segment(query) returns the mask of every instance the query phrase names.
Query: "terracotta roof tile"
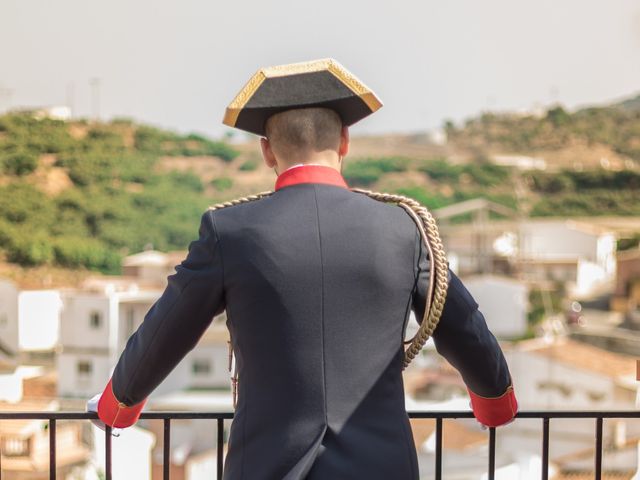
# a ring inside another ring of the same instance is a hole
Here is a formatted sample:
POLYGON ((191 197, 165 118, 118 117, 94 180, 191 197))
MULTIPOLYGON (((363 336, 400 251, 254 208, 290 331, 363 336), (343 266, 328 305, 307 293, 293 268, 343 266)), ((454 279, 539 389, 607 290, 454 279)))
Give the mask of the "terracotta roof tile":
POLYGON ((545 357, 588 371, 612 377, 635 375, 636 369, 636 358, 631 356, 611 352, 591 345, 566 338, 556 339, 553 343, 546 343, 538 339, 522 342, 522 346, 525 351, 530 351, 545 357))
MULTIPOLYGON (((484 432, 467 427, 464 423, 456 420, 445 420, 443 423, 443 450, 461 451, 483 445, 488 442, 488 434, 484 432)), ((415 444, 417 449, 435 432, 436 424, 435 420, 431 419, 410 419, 415 444)))

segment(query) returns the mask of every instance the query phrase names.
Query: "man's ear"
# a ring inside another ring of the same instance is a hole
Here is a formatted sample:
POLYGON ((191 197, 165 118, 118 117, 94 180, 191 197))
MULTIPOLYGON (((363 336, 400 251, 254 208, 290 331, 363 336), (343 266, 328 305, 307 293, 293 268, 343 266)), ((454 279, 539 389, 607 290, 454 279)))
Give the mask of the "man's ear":
POLYGON ((341 130, 340 141, 339 150, 338 148, 338 153, 340 157, 344 157, 348 154, 349 148, 349 131, 347 126, 343 126, 341 130))
POLYGON ((274 168, 277 164, 276 158, 272 150, 270 143, 268 139, 264 137, 260 139, 260 143, 263 157, 265 164, 270 168, 274 168))

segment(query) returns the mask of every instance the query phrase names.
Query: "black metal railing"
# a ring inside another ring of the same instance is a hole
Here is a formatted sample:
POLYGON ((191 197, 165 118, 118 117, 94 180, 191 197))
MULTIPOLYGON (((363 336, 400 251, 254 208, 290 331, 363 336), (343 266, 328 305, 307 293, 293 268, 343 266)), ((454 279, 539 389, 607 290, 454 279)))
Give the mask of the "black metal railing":
MULTIPOLYGON (((541 451, 542 466, 541 480, 548 480, 549 460, 549 439, 551 419, 595 419, 594 431, 595 435, 595 451, 594 472, 596 480, 602 480, 603 419, 640 418, 640 411, 523 411, 516 414, 516 419, 542 419, 542 434, 541 451)), ((142 412, 140 419, 163 420, 163 480, 170 480, 170 470, 171 420, 216 420, 217 478, 222 479, 224 455, 224 421, 233 419, 233 413, 227 412, 142 412)), ((49 468, 51 480, 56 480, 56 420, 89 420, 98 418, 95 413, 77 412, 0 412, 0 420, 48 420, 50 455, 49 468)), ((443 419, 475 418, 470 411, 409 411, 409 417, 415 419, 436 419, 435 438, 435 480, 442 480, 443 419)), ((488 450, 488 480, 495 480, 496 428, 488 428, 489 443, 488 450)), ((112 454, 111 445, 111 428, 107 427, 105 433, 105 480, 112 480, 111 461, 112 454)), ((0 480, 2 473, 2 467, 0 463, 0 480)))

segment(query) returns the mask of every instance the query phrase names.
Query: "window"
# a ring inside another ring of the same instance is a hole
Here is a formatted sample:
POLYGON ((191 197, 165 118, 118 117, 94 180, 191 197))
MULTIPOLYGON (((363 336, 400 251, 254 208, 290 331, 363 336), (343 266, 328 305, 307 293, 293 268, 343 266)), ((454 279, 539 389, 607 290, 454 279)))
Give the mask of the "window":
POLYGON ((93 329, 97 329, 101 327, 102 320, 102 316, 100 312, 96 311, 92 311, 90 314, 90 325, 93 329))
POLYGON ((92 371, 92 366, 91 362, 87 361, 78 361, 77 364, 77 370, 78 376, 83 377, 87 377, 91 375, 92 371))
POLYGON ((205 376, 211 373, 212 368, 211 363, 209 359, 195 359, 192 364, 192 374, 199 376, 205 376))
POLYGON ((9 437, 4 440, 3 445, 2 451, 3 455, 10 456, 25 456, 29 454, 29 444, 27 440, 22 438, 17 438, 9 437))

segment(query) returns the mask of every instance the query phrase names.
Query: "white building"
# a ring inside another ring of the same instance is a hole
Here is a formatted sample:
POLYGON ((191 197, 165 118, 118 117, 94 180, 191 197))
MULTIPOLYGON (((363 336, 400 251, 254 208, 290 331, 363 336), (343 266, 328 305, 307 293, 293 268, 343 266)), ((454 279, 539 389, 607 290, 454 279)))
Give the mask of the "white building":
POLYGON ((58 290, 25 290, 19 292, 18 299, 19 334, 19 349, 24 352, 38 352, 54 350, 58 343, 59 337, 60 314, 62 309, 62 293, 58 290))
POLYGON ((200 339, 196 347, 190 352, 184 358, 162 383, 166 384, 160 392, 167 392, 184 389, 198 390, 221 389, 228 389, 230 385, 228 366, 229 342, 229 331, 224 323, 225 315, 216 318, 200 339))
MULTIPOLYGON (((50 447, 47 420, 41 419, 18 419, 0 422, 0 443, 2 447, 2 478, 14 480, 45 480, 50 478, 49 473, 50 447)), ((57 478, 63 479, 84 478, 88 477, 76 477, 76 472, 83 470, 90 456, 90 452, 82 440, 82 426, 80 422, 65 421, 57 423, 56 438, 57 450, 56 454, 57 478)), ((17 413, 23 411, 58 411, 59 405, 55 402, 34 399, 17 403, 8 403, 0 402, 0 411, 11 413, 17 413)), ((117 478, 133 478, 131 477, 113 477, 117 478)))
MULTIPOLYGON (((61 314, 60 343, 57 364, 59 375, 58 388, 59 396, 89 398, 102 390, 110 377, 113 369, 131 334, 135 332, 143 321, 146 314, 162 292, 158 290, 144 290, 129 279, 115 278, 89 281, 83 290, 65 292, 63 299, 64 306, 61 314)), ((217 321, 204 334, 197 345, 176 367, 155 391, 152 397, 188 388, 195 389, 228 388, 229 378, 227 367, 228 358, 227 329, 217 321)))
POLYGON ((546 162, 544 158, 519 155, 506 155, 493 155, 492 159, 495 164, 508 167, 514 167, 523 170, 545 170, 547 166, 546 162))
POLYGON ((122 263, 123 275, 133 277, 139 282, 154 285, 162 286, 166 285, 167 277, 175 272, 174 268, 186 257, 186 252, 182 251, 171 252, 167 253, 153 250, 147 250, 124 258, 122 263))
MULTIPOLYGON (((512 375, 520 410, 634 410, 636 385, 635 376, 635 358, 611 352, 567 338, 542 338, 521 342, 505 351, 512 375)), ((550 462, 559 471, 587 471, 592 468, 595 448, 593 419, 552 419, 550 426, 550 462)), ((639 438, 640 426, 636 422, 623 419, 609 419, 604 422, 603 443, 608 446, 606 468, 628 471, 636 468, 637 460, 633 448, 628 448, 630 440, 639 438)), ((502 436, 500 442, 514 452, 538 452, 540 444, 541 421, 516 420, 502 436)))
POLYGON ((59 351, 56 361, 59 374, 58 389, 59 395, 65 397, 84 397, 88 398, 101 391, 108 380, 119 355, 129 336, 141 323, 146 312, 159 296, 159 291, 139 291, 136 284, 115 280, 94 281, 81 290, 65 292, 63 296, 63 308, 61 313, 59 351))
MULTIPOLYGON (((112 437, 111 441, 112 455, 112 478, 121 479, 152 480, 152 450, 156 442, 156 435, 147 430, 134 425, 125 429, 120 429, 117 437, 112 437)), ((103 478, 106 468, 105 445, 105 436, 104 432, 93 426, 93 441, 94 449, 93 454, 94 458, 93 467, 98 478, 103 478)))
MULTIPOLYGON (((196 419, 194 420, 172 420, 171 425, 171 453, 172 475, 187 480, 211 480, 216 479, 216 461, 217 455, 216 446, 212 435, 215 430, 215 421, 196 419)), ((201 411, 232 412, 233 408, 230 392, 195 390, 171 393, 153 398, 148 405, 149 410, 170 411, 201 411)), ((156 445, 153 454, 154 470, 155 478, 160 478, 163 464, 163 452, 162 445, 156 445)), ((162 437, 162 423, 155 421, 143 421, 143 425, 158 437, 162 437)))
POLYGON ((492 333, 499 338, 514 338, 522 336, 526 332, 527 326, 528 292, 528 287, 522 282, 505 277, 490 275, 481 275, 463 278, 463 282, 478 304, 492 333))
POLYGON ((44 106, 39 108, 33 109, 26 109, 22 111, 26 111, 31 112, 34 118, 41 119, 47 118, 57 120, 66 121, 71 119, 72 113, 71 108, 65 105, 55 105, 53 106, 44 106))
POLYGON ((7 280, 0 279, 0 364, 6 363, 10 365, 15 364, 19 346, 18 339, 19 334, 18 323, 18 290, 14 284, 7 280))
POLYGON ((589 222, 558 219, 534 219, 520 220, 515 212, 501 205, 479 198, 437 209, 433 213, 439 221, 441 234, 446 250, 455 260, 456 266, 462 274, 501 272, 512 274, 522 280, 532 283, 561 281, 567 288, 570 295, 579 298, 612 289, 615 280, 616 264, 616 233, 610 229, 589 222), (471 223, 451 223, 453 219, 471 215, 471 223), (502 216, 501 220, 493 219, 495 215, 502 216))
POLYGON ((529 220, 519 225, 519 238, 516 258, 525 279, 533 281, 544 280, 553 280, 565 282, 574 296, 585 296, 604 287, 612 287, 615 279, 616 263, 616 238, 615 234, 595 226, 573 221, 557 220, 529 220))
POLYGON ((567 338, 560 337, 551 339, 538 338, 518 343, 505 351, 520 404, 520 409, 569 409, 574 410, 587 409, 610 410, 634 408, 636 387, 635 377, 636 359, 626 355, 613 353, 591 345, 567 338))
POLYGON ((42 377, 46 372, 41 366, 19 366, 14 369, 9 369, 0 371, 0 401, 5 402, 16 403, 22 401, 24 396, 24 385, 26 380, 42 377))
MULTIPOLYGON (((543 410, 634 410, 637 385, 635 378, 635 358, 614 353, 566 338, 558 338, 546 340, 538 339, 503 345, 512 376, 520 411, 543 410)), ((496 479, 511 480, 525 480, 541 478, 541 463, 542 419, 520 419, 497 430, 496 457, 496 479)), ((486 479, 487 443, 488 435, 472 420, 444 420, 443 465, 444 479, 477 480, 486 479)), ((565 419, 553 418, 550 423, 550 479, 562 472, 587 471, 593 468, 595 421, 591 419, 565 419)), ((640 425, 634 420, 608 419, 604 421, 605 468, 611 471, 635 471, 638 458, 634 444, 640 436, 640 425)), ((444 375, 448 365, 444 361, 439 375, 437 371, 424 371, 420 380, 415 370, 405 372, 405 386, 408 392, 405 403, 408 410, 468 410, 470 400, 459 392, 451 395, 449 400, 438 403, 421 400, 416 395, 415 385, 427 386, 432 392, 438 390, 437 384, 442 384, 441 390, 455 392, 455 388, 448 388, 454 379, 444 375)), ((433 478, 435 427, 433 420, 411 420, 423 478, 433 478)), ((593 478, 585 475, 565 478, 593 478)))

